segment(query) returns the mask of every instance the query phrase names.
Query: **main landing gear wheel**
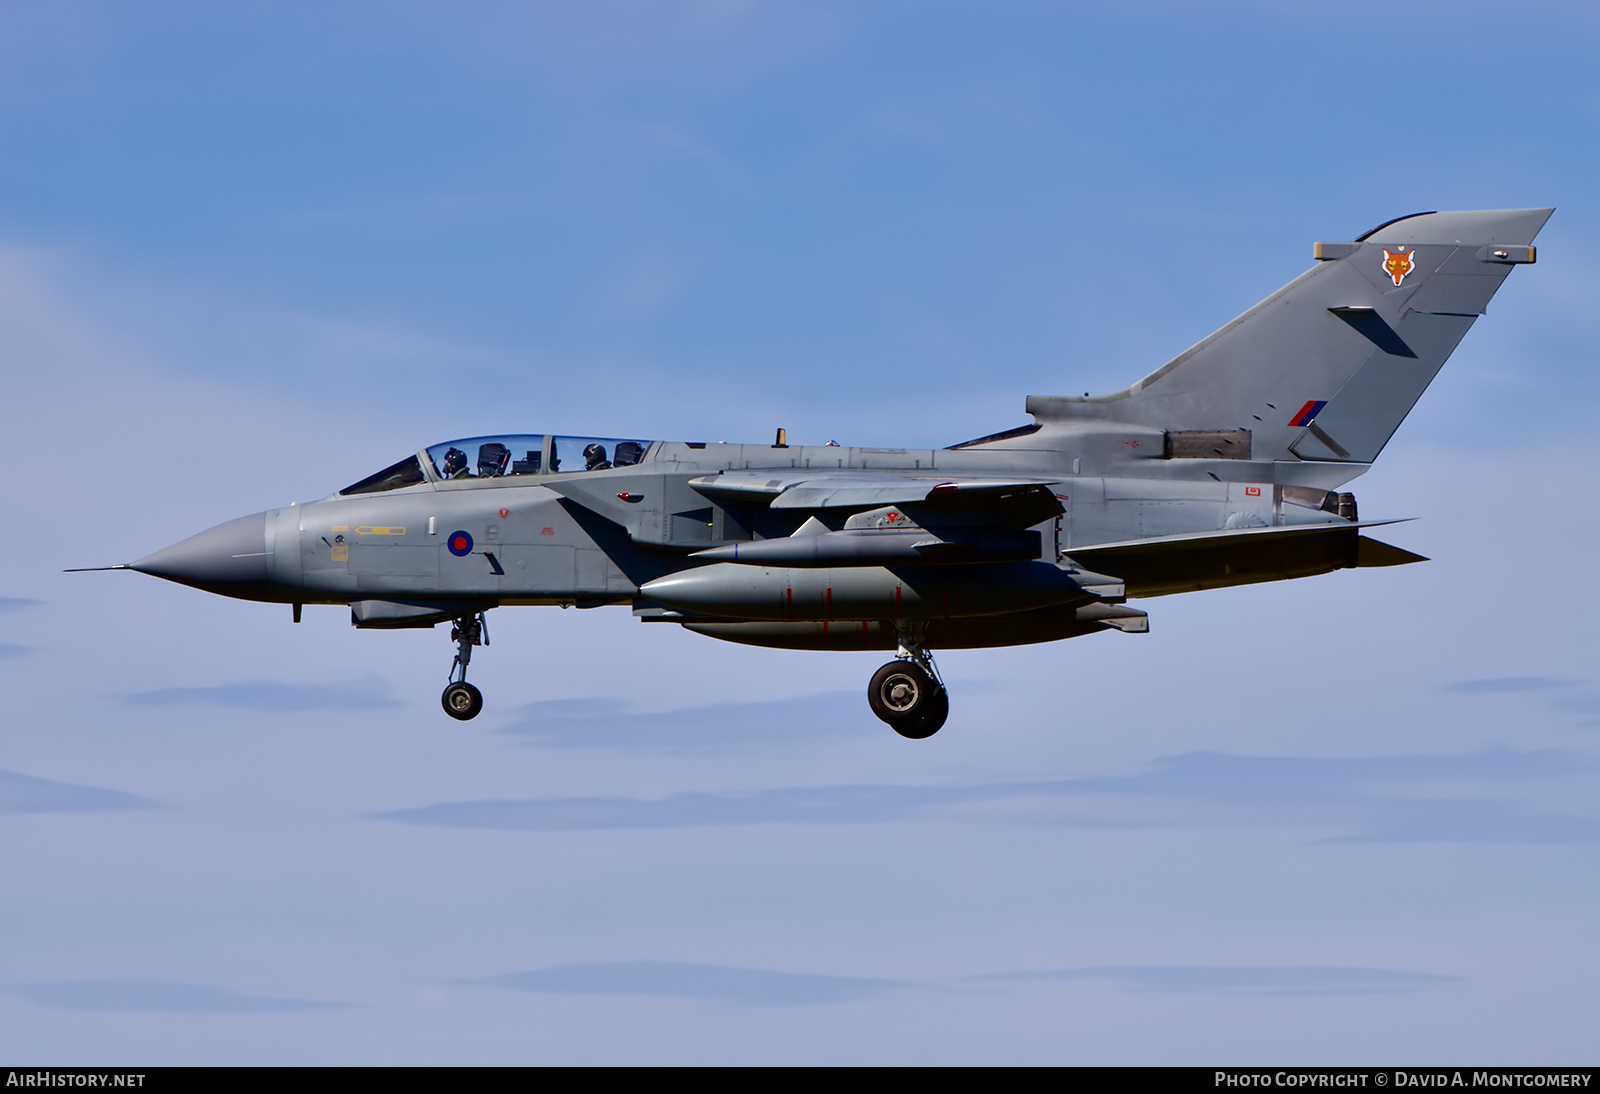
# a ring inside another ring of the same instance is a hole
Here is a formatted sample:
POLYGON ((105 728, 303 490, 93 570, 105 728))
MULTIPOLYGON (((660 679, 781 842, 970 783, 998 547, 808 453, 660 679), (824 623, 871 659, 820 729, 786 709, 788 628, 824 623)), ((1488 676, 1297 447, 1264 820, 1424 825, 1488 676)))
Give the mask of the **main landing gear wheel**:
POLYGON ((874 714, 901 735, 911 739, 923 739, 931 736, 943 726, 949 714, 948 694, 933 676, 912 660, 897 660, 882 666, 873 676, 868 689, 869 704, 874 714))
POLYGON ((445 690, 440 698, 444 711, 453 718, 464 721, 474 718, 482 709, 483 701, 482 694, 474 685, 463 681, 451 683, 445 690))

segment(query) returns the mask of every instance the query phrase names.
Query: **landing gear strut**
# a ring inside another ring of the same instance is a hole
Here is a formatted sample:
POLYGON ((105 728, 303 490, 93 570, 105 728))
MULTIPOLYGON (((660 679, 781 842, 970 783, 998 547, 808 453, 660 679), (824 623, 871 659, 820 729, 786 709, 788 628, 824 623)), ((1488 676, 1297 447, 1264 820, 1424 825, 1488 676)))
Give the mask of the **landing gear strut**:
POLYGON ((458 645, 450 676, 451 681, 442 694, 441 701, 444 711, 453 718, 465 721, 473 718, 482 710, 483 700, 480 690, 465 680, 473 646, 489 644, 484 612, 457 618, 452 628, 451 639, 458 645))
POLYGON ((911 739, 923 739, 931 736, 943 726, 949 714, 948 694, 938 674, 931 655, 920 643, 920 628, 908 628, 900 632, 900 644, 895 660, 883 665, 873 676, 868 689, 869 704, 874 714, 901 735, 911 739))

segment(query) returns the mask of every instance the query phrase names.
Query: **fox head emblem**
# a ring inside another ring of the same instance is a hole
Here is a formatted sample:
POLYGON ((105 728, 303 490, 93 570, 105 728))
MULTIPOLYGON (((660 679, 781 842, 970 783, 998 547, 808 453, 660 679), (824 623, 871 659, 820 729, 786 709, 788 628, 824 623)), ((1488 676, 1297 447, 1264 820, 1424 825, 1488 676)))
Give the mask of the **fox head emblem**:
POLYGON ((1400 286, 1405 278, 1414 268, 1415 247, 1408 251, 1398 249, 1392 253, 1385 248, 1383 251, 1384 257, 1383 269, 1391 278, 1395 286, 1400 286))

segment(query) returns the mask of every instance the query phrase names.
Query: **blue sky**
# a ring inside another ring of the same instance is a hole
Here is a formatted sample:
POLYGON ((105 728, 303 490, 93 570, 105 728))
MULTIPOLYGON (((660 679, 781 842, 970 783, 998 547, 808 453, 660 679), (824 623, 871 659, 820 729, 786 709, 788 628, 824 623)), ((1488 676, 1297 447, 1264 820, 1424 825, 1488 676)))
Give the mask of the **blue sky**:
POLYGON ((9 706, 0 738, 0 1050, 45 1062, 1577 1062, 1592 1057, 1600 736, 1592 479, 1600 172, 1599 15, 1580 4, 717 4, 12 5, 0 12, 0 430, 12 455, 0 585, 0 667, 9 706), (235 603, 131 574, 60 574, 61 568, 131 560, 226 518, 328 493, 429 442, 502 430, 742 440, 942 445, 1023 422, 1023 396, 1121 388, 1305 269, 1311 247, 1420 209, 1556 205, 1535 267, 1518 270, 1357 491, 1364 516, 1418 516, 1388 536, 1432 563, 1151 601, 1152 633, 940 657, 955 692, 951 723, 929 742, 903 742, 871 718, 859 693, 878 656, 743 650, 610 612, 498 611, 473 671, 489 706, 464 726, 437 710, 450 652, 443 632, 354 633, 344 612, 235 603))

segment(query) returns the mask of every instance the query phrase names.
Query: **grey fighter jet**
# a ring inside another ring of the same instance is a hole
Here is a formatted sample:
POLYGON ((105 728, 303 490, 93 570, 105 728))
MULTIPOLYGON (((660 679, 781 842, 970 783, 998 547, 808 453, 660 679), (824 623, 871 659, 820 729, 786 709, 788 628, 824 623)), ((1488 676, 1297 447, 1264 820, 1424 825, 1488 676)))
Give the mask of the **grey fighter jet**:
POLYGON ((1514 266, 1535 261, 1533 241, 1552 209, 1420 213, 1388 222, 1348 242, 1317 242, 1310 270, 1127 389, 1103 396, 1028 398, 1031 423, 935 450, 798 445, 706 443, 528 434, 474 437, 430 446, 321 500, 236 518, 124 567, 227 596, 284 604, 346 604, 358 629, 451 626, 456 657, 441 702, 451 718, 474 718, 483 698, 465 676, 489 609, 513 605, 628 606, 641 621, 674 624, 715 639, 780 648, 895 651, 867 689, 872 712, 906 738, 927 738, 942 726, 950 709, 932 651, 1048 642, 1103 631, 1146 632, 1147 613, 1129 602, 1168 594, 1413 562, 1421 557, 1368 537, 1346 483, 1366 471, 1514 266))

